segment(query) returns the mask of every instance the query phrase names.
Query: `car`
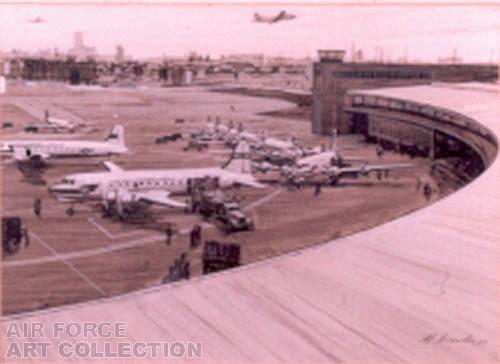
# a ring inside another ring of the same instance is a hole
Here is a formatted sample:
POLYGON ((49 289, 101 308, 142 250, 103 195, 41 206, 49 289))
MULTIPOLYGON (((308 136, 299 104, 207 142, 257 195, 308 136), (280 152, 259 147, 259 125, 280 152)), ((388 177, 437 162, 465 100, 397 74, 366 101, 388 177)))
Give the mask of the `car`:
POLYGON ((29 125, 30 126, 26 126, 24 130, 27 132, 31 132, 36 133, 40 130, 39 129, 38 127, 29 125))
POLYGON ((180 139, 182 139, 182 134, 178 133, 174 133, 166 135, 156 138, 155 143, 158 144, 164 144, 170 142, 174 142, 180 139))

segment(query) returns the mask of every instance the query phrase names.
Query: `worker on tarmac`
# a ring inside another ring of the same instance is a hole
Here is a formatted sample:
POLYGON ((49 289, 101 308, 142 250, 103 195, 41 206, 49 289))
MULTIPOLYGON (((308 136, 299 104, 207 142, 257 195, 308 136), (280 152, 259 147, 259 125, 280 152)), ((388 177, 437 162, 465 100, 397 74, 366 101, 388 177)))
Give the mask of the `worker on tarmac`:
POLYGON ((34 201, 33 210, 34 208, 34 214, 39 218, 41 218, 42 205, 42 201, 40 198, 36 198, 34 201))
POLYGON ((168 224, 166 229, 165 232, 166 239, 165 242, 168 247, 171 243, 172 242, 173 230, 170 224, 168 224))

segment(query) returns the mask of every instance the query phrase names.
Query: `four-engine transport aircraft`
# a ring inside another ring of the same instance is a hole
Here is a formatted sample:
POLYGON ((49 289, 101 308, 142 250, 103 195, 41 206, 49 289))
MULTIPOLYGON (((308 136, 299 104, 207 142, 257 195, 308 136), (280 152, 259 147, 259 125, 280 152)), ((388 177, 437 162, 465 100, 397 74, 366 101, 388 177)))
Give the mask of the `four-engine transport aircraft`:
POLYGON ((184 203, 171 199, 170 195, 189 193, 194 181, 207 178, 218 180, 220 187, 225 188, 235 186, 247 186, 257 188, 264 188, 263 184, 259 183, 251 174, 251 164, 248 158, 249 146, 243 141, 237 147, 227 164, 222 167, 206 168, 172 169, 125 170, 111 162, 104 162, 107 172, 82 173, 70 175, 64 178, 62 182, 49 187, 49 192, 61 202, 83 202, 87 200, 113 201, 122 203, 133 202, 142 202, 173 207, 185 207, 184 203))
POLYGON ((24 130, 28 132, 53 133, 73 133, 78 129, 88 125, 89 124, 83 123, 79 123, 73 122, 69 120, 58 118, 50 116, 48 110, 45 111, 45 116, 42 122, 29 123, 25 126, 24 130))
POLYGON ((377 173, 377 177, 387 176, 390 170, 409 168, 413 166, 412 164, 404 163, 383 164, 371 165, 362 159, 357 157, 347 156, 340 156, 337 144, 337 131, 334 129, 333 134, 332 145, 330 149, 323 151, 298 159, 291 165, 276 166, 269 163, 254 164, 254 168, 263 172, 272 170, 276 171, 280 171, 281 175, 289 181, 297 183, 301 183, 311 177, 318 175, 325 175, 329 180, 331 185, 336 185, 340 179, 348 177, 355 178, 362 176, 367 176, 372 173, 377 173))
POLYGON ((296 15, 290 14, 283 10, 284 11, 280 11, 277 15, 273 16, 263 16, 258 13, 254 13, 254 21, 257 22, 272 24, 276 23, 280 21, 296 19, 296 15))
POLYGON ((5 140, 1 141, 1 152, 3 157, 12 157, 18 162, 43 162, 50 158, 79 157, 109 156, 128 152, 128 148, 125 146, 124 133, 124 128, 120 125, 115 125, 104 141, 66 140, 5 140))

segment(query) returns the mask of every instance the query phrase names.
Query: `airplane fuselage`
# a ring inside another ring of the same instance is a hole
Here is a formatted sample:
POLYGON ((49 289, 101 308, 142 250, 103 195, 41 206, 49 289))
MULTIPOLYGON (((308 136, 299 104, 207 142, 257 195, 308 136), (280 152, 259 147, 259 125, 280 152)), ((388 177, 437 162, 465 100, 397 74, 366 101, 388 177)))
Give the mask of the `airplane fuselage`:
POLYGON ((115 154, 119 154, 127 152, 127 148, 121 145, 104 142, 91 142, 52 140, 54 141, 20 140, 6 140, 1 142, 2 147, 1 148, 2 155, 13 155, 15 148, 21 148, 34 153, 47 155, 53 158, 76 157, 80 157, 107 156, 115 154))
POLYGON ((164 190, 174 195, 180 195, 189 193, 191 185, 194 180, 206 178, 217 178, 221 187, 229 187, 235 185, 247 185, 255 182, 252 176, 232 172, 219 168, 193 168, 193 169, 153 170, 138 170, 128 171, 106 172, 86 173, 71 175, 65 178, 62 182, 49 188, 49 190, 58 200, 67 202, 97 199, 101 199, 105 191, 110 191, 124 189, 131 193, 141 191, 164 190))

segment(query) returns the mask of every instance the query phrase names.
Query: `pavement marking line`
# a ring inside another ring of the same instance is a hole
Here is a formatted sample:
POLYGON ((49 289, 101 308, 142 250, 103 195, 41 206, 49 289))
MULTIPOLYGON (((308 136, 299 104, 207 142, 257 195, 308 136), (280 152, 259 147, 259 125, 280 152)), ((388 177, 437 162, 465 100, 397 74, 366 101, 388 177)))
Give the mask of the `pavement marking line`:
POLYGON ((96 222, 91 218, 89 217, 87 220, 100 231, 110 239, 113 239, 113 235, 110 234, 106 229, 96 222))
POLYGON ((4 209, 3 211, 3 215, 15 215, 23 213, 28 213, 33 211, 33 208, 21 208, 17 209, 11 210, 4 209))
POLYGON ((93 219, 89 217, 87 220, 105 235, 109 238, 114 240, 120 238, 138 234, 143 233, 143 231, 139 230, 132 231, 119 234, 112 234, 105 228, 93 219))
POLYGON ((52 256, 46 256, 34 258, 3 262, 2 264, 4 268, 17 267, 40 264, 55 262, 62 260, 66 260, 91 257, 95 256, 145 245, 165 240, 165 234, 159 235, 151 236, 129 241, 124 243, 111 245, 103 247, 83 250, 74 252, 64 253, 57 253, 52 256))
POLYGON ((273 192, 266 196, 265 196, 258 200, 253 202, 246 206, 241 209, 244 211, 248 211, 253 209, 267 202, 275 197, 284 191, 283 189, 278 189, 273 192))
POLYGON ((105 292, 94 282, 88 277, 80 271, 72 264, 69 262, 54 249, 48 244, 40 238, 35 234, 31 232, 30 235, 42 245, 50 251, 51 251, 54 256, 55 257, 60 258, 57 260, 60 260, 78 275, 88 284, 102 295, 105 295, 105 292))

